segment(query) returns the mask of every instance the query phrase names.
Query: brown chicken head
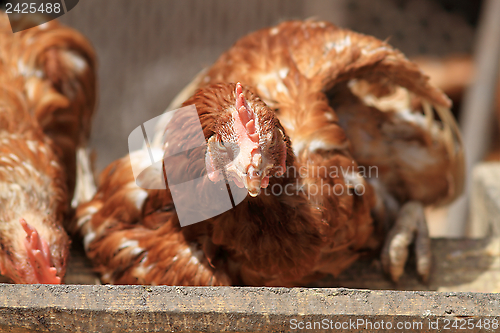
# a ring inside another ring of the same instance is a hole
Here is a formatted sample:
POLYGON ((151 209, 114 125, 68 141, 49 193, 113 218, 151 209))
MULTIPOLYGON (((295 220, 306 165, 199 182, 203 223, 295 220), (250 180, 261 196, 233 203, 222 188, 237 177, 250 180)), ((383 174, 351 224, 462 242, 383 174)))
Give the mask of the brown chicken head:
POLYGON ((216 119, 214 133, 208 140, 205 161, 209 179, 214 182, 222 180, 223 176, 232 181, 240 188, 245 187, 253 198, 260 194, 262 188, 266 188, 269 184, 269 176, 279 176, 285 172, 287 151, 287 138, 273 111, 253 93, 247 89, 244 94, 241 83, 237 83, 234 90, 233 103, 222 107, 222 114, 216 119), (216 171, 222 169, 222 173, 216 171))

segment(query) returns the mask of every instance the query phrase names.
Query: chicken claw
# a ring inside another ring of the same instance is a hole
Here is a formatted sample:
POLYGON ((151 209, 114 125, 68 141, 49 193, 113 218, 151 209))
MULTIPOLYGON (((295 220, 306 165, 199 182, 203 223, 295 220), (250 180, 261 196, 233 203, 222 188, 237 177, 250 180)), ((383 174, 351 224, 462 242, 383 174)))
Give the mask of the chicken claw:
POLYGON ((34 270, 39 283, 46 284, 61 284, 61 278, 57 276, 57 270, 52 263, 52 260, 49 247, 46 241, 41 239, 36 229, 29 225, 24 219, 20 219, 19 221, 25 231, 27 236, 24 242, 28 254, 28 258, 34 270))
POLYGON ((393 281, 397 282, 403 273, 408 255, 408 246, 415 240, 416 267, 418 274, 424 282, 428 280, 431 266, 431 253, 430 238, 424 213, 423 205, 419 202, 413 201, 403 205, 398 214, 395 223, 387 236, 381 255, 381 261, 385 272, 390 275, 393 281))

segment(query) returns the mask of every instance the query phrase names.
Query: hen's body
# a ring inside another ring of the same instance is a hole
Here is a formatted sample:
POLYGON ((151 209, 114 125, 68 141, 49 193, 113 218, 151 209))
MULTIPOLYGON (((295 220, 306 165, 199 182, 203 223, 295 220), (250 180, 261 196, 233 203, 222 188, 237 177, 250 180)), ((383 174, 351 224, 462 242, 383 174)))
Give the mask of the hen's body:
POLYGON ((267 104, 276 108, 278 116, 293 144, 295 155, 300 156, 301 151, 322 150, 351 151, 356 161, 367 168, 376 166, 381 183, 400 201, 417 200, 429 204, 444 200, 451 200, 461 192, 463 177, 461 162, 459 134, 454 121, 447 109, 450 105, 448 98, 440 91, 428 84, 428 78, 398 51, 376 38, 340 29, 324 22, 288 22, 274 28, 260 31, 239 41, 212 66, 200 80, 199 87, 209 82, 241 82, 255 87, 256 92, 267 104), (444 125, 434 122, 434 106, 444 125), (422 115, 416 103, 424 103, 422 115))
MULTIPOLYGON (((91 120, 96 101, 96 64, 94 50, 86 38, 76 31, 61 25, 54 20, 39 26, 13 34, 6 14, 2 13, 0 17, 0 59, 8 70, 24 78, 23 91, 27 97, 28 107, 46 135, 52 139, 54 150, 62 161, 67 174, 67 182, 69 193, 71 198, 76 183, 77 149, 85 147, 90 134, 91 120)), ((30 16, 20 17, 25 20, 37 19, 30 16)), ((12 23, 22 26, 24 21, 15 21, 12 23)))
POLYGON ((63 219, 68 210, 76 175, 76 150, 88 137, 90 116, 93 110, 95 96, 93 57, 89 43, 78 33, 53 21, 26 31, 13 34, 6 15, 2 13, 0 17, 0 189, 0 272, 16 283, 60 283, 64 276, 70 241, 63 228, 63 219))
MULTIPOLYGON (((266 189, 254 198, 248 197, 233 209, 204 222, 181 228, 168 190, 142 190, 135 184, 127 157, 112 164, 101 176, 100 190, 93 200, 79 208, 77 228, 84 235, 86 250, 106 283, 135 283, 205 285, 229 284, 276 285, 302 284, 326 273, 338 274, 357 258, 360 248, 378 246, 382 242, 372 235, 374 227, 370 211, 382 222, 395 212, 388 211, 391 206, 422 198, 422 193, 405 182, 407 175, 400 169, 403 162, 419 162, 419 156, 396 155, 398 146, 406 144, 429 154, 428 164, 444 167, 436 172, 444 179, 424 194, 434 196, 428 201, 449 198, 460 185, 460 175, 452 168, 461 163, 455 149, 460 143, 445 141, 459 139, 450 136, 443 138, 442 130, 435 121, 409 109, 407 119, 399 115, 408 104, 392 96, 391 110, 381 110, 369 106, 359 97, 361 88, 370 89, 374 101, 380 103, 375 96, 393 92, 399 84, 424 100, 424 105, 434 104, 445 114, 449 102, 443 94, 428 85, 425 77, 397 51, 374 38, 339 29, 324 22, 286 22, 276 27, 262 30, 242 38, 209 69, 198 77, 177 99, 187 99, 183 105, 196 105, 206 141, 218 134, 217 125, 229 116, 226 111, 238 96, 234 94, 234 82, 242 82, 250 109, 271 108, 267 112, 280 121, 274 125, 285 133, 287 147, 286 172, 282 177, 271 177, 266 189), (357 162, 365 166, 381 168, 374 177, 375 191, 363 176, 357 162), (392 122, 398 127, 403 122, 407 128, 401 133, 391 127, 385 132, 384 124, 392 122), (357 122, 350 123, 353 116, 357 116, 357 122), (191 97, 196 88, 202 88, 191 97)), ((179 179, 188 180, 204 176, 205 166, 201 161, 187 157, 175 164, 179 179)), ((166 156, 170 156, 169 136, 188 135, 190 127, 175 120, 166 125, 166 116, 158 128, 155 143, 161 142, 165 126, 169 134, 163 149, 166 156)), ((131 163, 143 163, 146 152, 139 151, 131 155, 131 163)), ((412 164, 411 177, 426 177, 425 170, 412 164)), ((451 119, 444 119, 445 127, 454 134, 447 123, 451 119)), ((256 120, 265 116, 256 111, 256 120)), ((163 154, 158 145, 156 154, 163 154)))
POLYGON ((59 278, 63 278, 66 267, 66 259, 69 252, 69 239, 62 227, 62 221, 67 202, 67 189, 65 183, 65 174, 57 156, 53 151, 50 139, 46 138, 41 129, 29 113, 27 101, 22 91, 23 79, 10 79, 5 66, 0 66, 3 74, 0 80, 0 186, 1 190, 0 201, 0 267, 0 273, 9 277, 16 283, 52 283, 56 280, 38 273, 37 263, 30 261, 31 252, 25 249, 24 241, 28 236, 19 219, 25 219, 29 225, 36 230, 42 241, 49 245, 48 264, 55 267, 59 278))

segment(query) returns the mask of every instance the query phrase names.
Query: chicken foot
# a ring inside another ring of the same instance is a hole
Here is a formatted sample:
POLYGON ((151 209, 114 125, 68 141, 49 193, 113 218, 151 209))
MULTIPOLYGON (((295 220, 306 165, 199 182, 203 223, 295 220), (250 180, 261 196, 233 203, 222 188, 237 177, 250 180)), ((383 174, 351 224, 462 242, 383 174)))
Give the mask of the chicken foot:
POLYGON ((409 247, 414 240, 416 259, 416 268, 419 275, 423 281, 427 281, 430 272, 431 264, 431 257, 430 238, 424 213, 424 207, 420 202, 412 201, 403 205, 399 211, 394 224, 388 234, 381 254, 381 260, 384 270, 391 278, 396 283, 404 272, 404 267, 408 257, 409 247))
POLYGON ((61 284, 61 278, 57 276, 57 270, 52 263, 49 246, 45 240, 41 239, 36 229, 29 225, 24 219, 18 220, 27 234, 27 236, 24 242, 28 255, 28 259, 35 272, 38 282, 44 284, 61 284))

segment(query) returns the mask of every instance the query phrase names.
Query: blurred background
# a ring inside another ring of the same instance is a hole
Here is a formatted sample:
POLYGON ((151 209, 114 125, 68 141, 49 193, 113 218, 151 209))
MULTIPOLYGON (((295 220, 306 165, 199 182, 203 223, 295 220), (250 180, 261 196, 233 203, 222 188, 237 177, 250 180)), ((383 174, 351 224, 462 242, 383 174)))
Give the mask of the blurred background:
MULTIPOLYGON (((97 52, 99 63, 99 103, 93 126, 91 144, 96 153, 96 169, 99 173, 108 163, 128 153, 128 136, 135 127, 163 112, 176 94, 203 68, 210 65, 239 38, 252 31, 290 19, 316 18, 330 21, 337 25, 386 40, 420 64, 425 71, 454 101, 454 114, 460 118, 461 103, 466 89, 472 81, 475 70, 471 56, 475 53, 482 6, 488 1, 454 0, 258 0, 250 1, 194 0, 173 1, 161 0, 138 1, 130 0, 86 0, 61 18, 62 22, 79 30, 91 40, 97 52)), ((432 219, 439 222, 430 223, 433 236, 449 235, 455 229, 446 224, 447 210, 430 213, 432 219)), ((492 131, 484 130, 487 159, 498 159, 498 126, 491 124, 492 131)), ((497 106, 500 100, 497 93, 497 106)))

